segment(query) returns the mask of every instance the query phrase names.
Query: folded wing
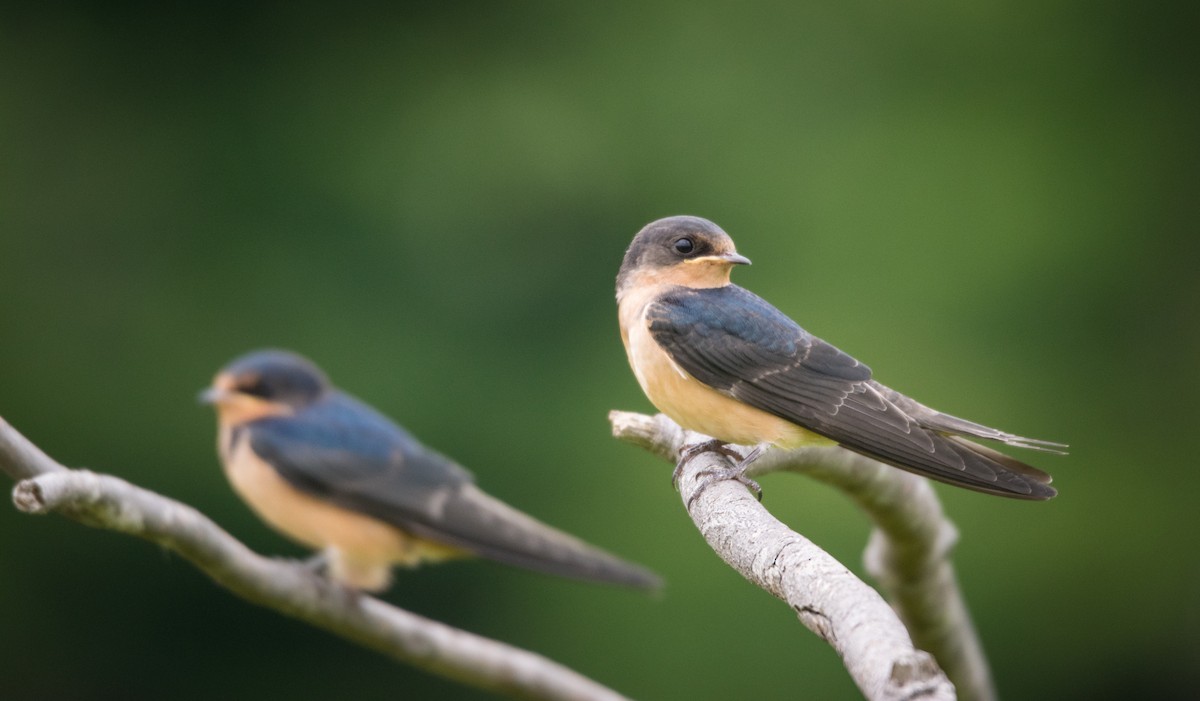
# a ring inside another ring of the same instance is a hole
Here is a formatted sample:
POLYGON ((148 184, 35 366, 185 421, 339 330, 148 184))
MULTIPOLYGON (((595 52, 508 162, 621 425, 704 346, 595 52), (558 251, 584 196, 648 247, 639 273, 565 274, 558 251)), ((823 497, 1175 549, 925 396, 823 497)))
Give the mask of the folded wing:
POLYGON ((252 448, 272 465, 289 484, 306 493, 355 512, 366 514, 414 535, 461 548, 484 557, 538 571, 573 578, 647 588, 659 586, 660 580, 647 570, 624 561, 538 521, 489 496, 475 486, 472 474, 446 457, 426 447, 400 427, 352 397, 336 393, 294 416, 259 420, 247 425, 252 448))
POLYGON ((839 442, 844 447, 892 465, 966 488, 1015 498, 1046 499, 1055 495, 1049 475, 996 451, 963 439, 967 436, 999 441, 1016 446, 1058 453, 1065 445, 1025 438, 937 412, 873 380, 869 368, 833 346, 813 336, 761 298, 735 285, 705 289, 678 288, 657 300, 646 310, 652 336, 682 369, 714 389, 839 442))

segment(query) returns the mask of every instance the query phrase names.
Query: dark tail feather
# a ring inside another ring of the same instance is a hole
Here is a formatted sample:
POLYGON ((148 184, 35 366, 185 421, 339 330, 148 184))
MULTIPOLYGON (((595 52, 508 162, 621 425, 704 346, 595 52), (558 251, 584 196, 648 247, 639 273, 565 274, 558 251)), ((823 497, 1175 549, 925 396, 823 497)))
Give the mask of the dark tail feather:
POLYGON ((532 518, 468 484, 447 499, 442 520, 436 527, 410 523, 406 528, 425 537, 459 547, 485 558, 539 572, 578 580, 613 584, 648 590, 658 590, 664 585, 662 579, 647 569, 619 558, 532 518))
MULTIPOLYGON (((924 428, 945 434, 954 434, 1001 442, 1015 447, 1049 453, 1066 455, 1069 446, 1065 443, 1024 437, 934 410, 896 391, 873 380, 870 385, 886 399, 914 419, 924 428)), ((995 455, 1004 455, 990 451, 995 455)))
POLYGON ((992 449, 956 436, 948 436, 935 432, 928 432, 934 443, 934 452, 918 454, 908 450, 902 455, 890 456, 869 448, 843 443, 843 447, 896 467, 945 483, 979 492, 1012 498, 1030 500, 1046 500, 1055 496, 1058 491, 1049 485, 1052 479, 1049 474, 992 449))

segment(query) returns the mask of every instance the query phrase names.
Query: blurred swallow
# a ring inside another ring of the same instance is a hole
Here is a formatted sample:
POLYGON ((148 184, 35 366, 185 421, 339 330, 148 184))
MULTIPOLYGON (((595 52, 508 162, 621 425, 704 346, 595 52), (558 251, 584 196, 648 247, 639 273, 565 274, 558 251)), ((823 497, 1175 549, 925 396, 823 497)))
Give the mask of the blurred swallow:
POLYGON ((953 485, 1007 497, 1044 501, 1056 495, 1048 474, 966 438, 985 439, 1044 452, 1063 453, 1067 445, 1019 436, 935 411, 875 381, 868 366, 809 333, 762 298, 730 282, 731 268, 751 262, 738 254, 730 237, 714 223, 698 217, 678 216, 651 222, 634 237, 616 278, 621 333, 631 367, 648 399, 681 426, 717 439, 685 451, 675 473, 692 457, 708 447, 741 459, 736 468, 715 472, 711 479, 736 479, 761 492, 744 474, 746 466, 768 446, 838 445, 884 463, 953 485), (745 458, 726 447, 730 443, 756 446, 745 458))
POLYGON ((265 522, 285 535, 324 554, 329 575, 353 589, 380 591, 390 584, 392 567, 475 555, 553 575, 644 588, 657 588, 661 581, 648 570, 626 562, 548 526, 484 493, 475 484, 472 474, 448 458, 422 445, 413 436, 367 405, 334 387, 319 368, 303 357, 286 351, 268 350, 247 354, 224 367, 199 399, 215 406, 218 419, 218 449, 226 474, 236 492, 265 522))

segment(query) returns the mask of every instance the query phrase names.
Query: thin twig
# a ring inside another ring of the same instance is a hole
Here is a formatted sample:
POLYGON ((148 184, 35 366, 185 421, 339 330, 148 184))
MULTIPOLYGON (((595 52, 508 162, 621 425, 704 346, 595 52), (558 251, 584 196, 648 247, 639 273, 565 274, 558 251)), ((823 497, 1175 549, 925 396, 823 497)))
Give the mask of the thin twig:
POLYGON ((521 698, 561 701, 619 701, 625 697, 545 657, 436 622, 343 588, 298 563, 260 557, 193 508, 111 476, 66 468, 54 462, 0 417, 0 471, 21 480, 12 491, 15 505, 25 513, 42 514, 54 511, 79 522, 143 538, 173 550, 240 597, 327 630, 363 646, 425 670, 467 684, 521 698))
MULTIPOLYGON (((718 555, 750 581, 790 604, 805 625, 831 644, 842 657, 848 671, 868 699, 955 698, 955 689, 930 655, 916 648, 896 614, 875 592, 827 554, 771 516, 747 490, 733 482, 715 482, 696 497, 697 474, 707 468, 731 466, 727 458, 708 452, 688 464, 680 481, 681 496, 694 522, 718 555)), ((928 625, 919 647, 961 662, 950 650, 936 648, 931 642, 966 641, 979 656, 966 659, 964 680, 982 676, 985 690, 990 688, 990 678, 945 556, 953 542, 953 527, 944 521, 935 497, 922 480, 840 449, 804 449, 797 451, 771 451, 751 465, 751 476, 782 469, 802 471, 843 488, 871 513, 877 525, 868 554, 872 572, 889 585, 911 625, 928 625), (936 600, 927 600, 932 582, 950 597, 949 615, 942 616, 936 600), (949 573, 948 582, 937 577, 949 573)), ((682 447, 707 440, 706 436, 685 431, 667 417, 613 411, 609 416, 615 436, 674 463, 682 447)))

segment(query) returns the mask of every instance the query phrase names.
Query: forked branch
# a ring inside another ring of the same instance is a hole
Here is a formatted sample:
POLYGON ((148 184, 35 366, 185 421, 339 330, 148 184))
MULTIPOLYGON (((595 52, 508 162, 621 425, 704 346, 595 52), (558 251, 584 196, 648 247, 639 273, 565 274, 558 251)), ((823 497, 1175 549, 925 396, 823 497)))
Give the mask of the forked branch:
MULTIPOLYGON (((991 701, 995 696, 988 668, 948 558, 957 536, 927 481, 840 448, 805 448, 791 451, 772 449, 750 466, 749 477, 784 470, 805 473, 841 489, 866 511, 876 525, 865 554, 867 567, 897 608, 894 612, 877 593, 816 546, 775 519, 748 491, 733 482, 716 482, 691 501, 699 484, 696 474, 707 468, 730 466, 729 459, 710 452, 689 462, 680 481, 681 496, 699 530, 720 557, 751 581, 791 605, 805 625, 835 647, 858 686, 869 699, 954 698, 956 685, 963 700, 991 701)), ((613 411, 609 416, 615 436, 674 463, 682 447, 705 441, 709 437, 685 431, 667 417, 613 411)))

